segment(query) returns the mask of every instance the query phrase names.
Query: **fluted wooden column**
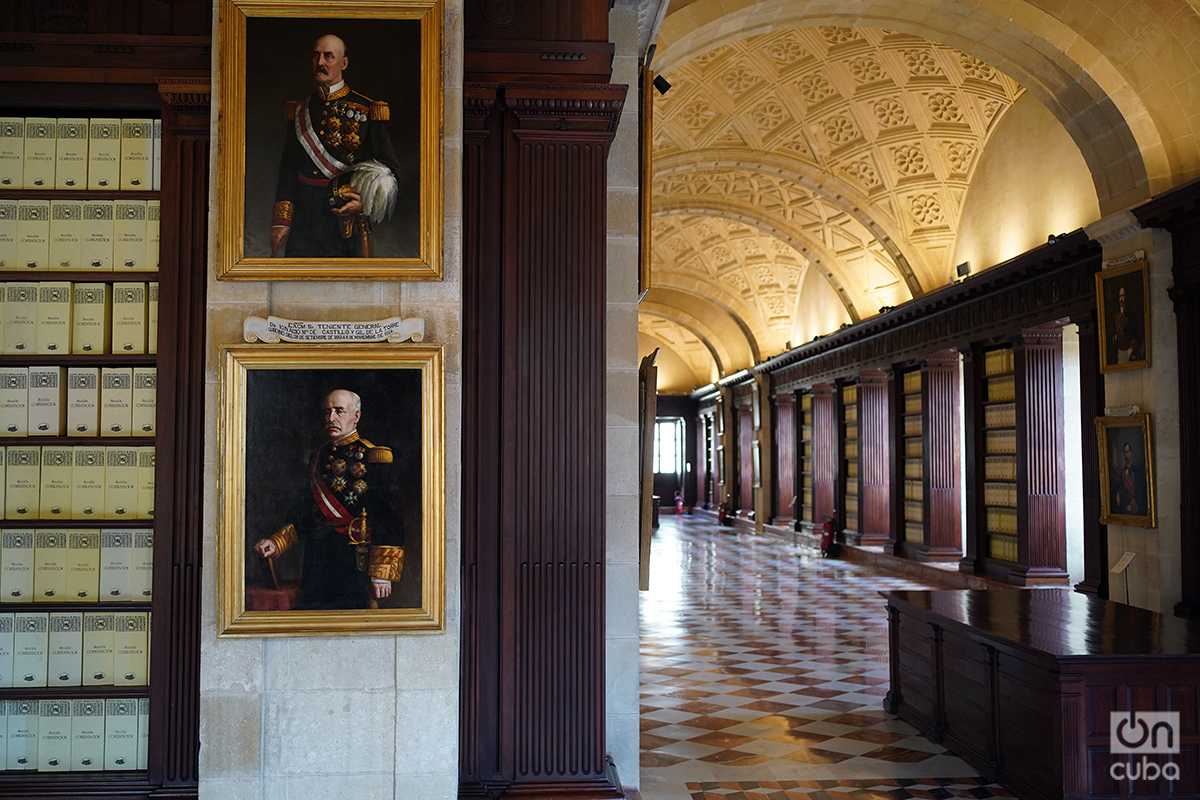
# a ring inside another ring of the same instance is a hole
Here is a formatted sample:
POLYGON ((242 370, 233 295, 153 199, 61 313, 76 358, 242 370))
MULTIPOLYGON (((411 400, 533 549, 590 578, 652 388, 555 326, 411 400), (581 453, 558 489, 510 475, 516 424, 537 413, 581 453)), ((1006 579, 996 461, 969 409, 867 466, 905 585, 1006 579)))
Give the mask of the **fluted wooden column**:
POLYGON ((928 357, 922 371, 925 501, 925 541, 917 548, 916 557, 924 561, 957 561, 961 556, 961 504, 959 426, 959 356, 957 350, 947 350, 928 357))
POLYGON ((891 450, 889 392, 888 374, 878 369, 862 373, 858 392, 858 418, 860 491, 859 498, 860 538, 859 543, 865 545, 879 545, 887 542, 890 532, 890 468, 891 450))
POLYGON ((813 387, 813 503, 814 525, 819 527, 825 515, 833 516, 836 510, 840 515, 841 509, 836 509, 839 454, 839 439, 836 389, 833 384, 820 384, 813 387))
POLYGON ((1066 578, 1063 415, 1062 357, 1061 329, 1055 325, 1023 330, 1014 342, 1017 440, 1017 472, 1018 564, 1010 570, 1009 581, 1020 584, 1036 583, 1040 580, 1066 578))
POLYGON ((795 490, 797 452, 796 447, 796 424, 794 395, 788 392, 775 395, 772 399, 772 414, 774 419, 772 443, 774 481, 772 494, 773 524, 786 525, 793 521, 798 503, 795 490))
POLYGON ((737 484, 736 505, 739 516, 749 516, 754 510, 754 499, 752 467, 754 436, 752 408, 747 404, 737 406, 736 412, 737 426, 736 432, 737 440, 737 484))
POLYGON ((983 561, 988 552, 986 533, 984 495, 981 489, 985 472, 983 465, 985 446, 982 404, 986 395, 984 387, 984 352, 981 345, 976 344, 961 350, 963 361, 963 397, 965 440, 963 444, 965 463, 965 478, 964 497, 967 525, 964 541, 964 553, 959 565, 960 571, 970 573, 986 571, 983 561))
POLYGON ((460 797, 620 798, 605 758, 605 369, 607 153, 625 98, 625 87, 600 84, 468 83, 465 92, 464 405, 463 626, 460 797))
POLYGON ((1084 578, 1075 587, 1076 591, 1108 598, 1108 568, 1107 526, 1099 523, 1100 511, 1099 450, 1094 419, 1104 413, 1104 381, 1099 369, 1099 351, 1098 328, 1093 310, 1087 316, 1073 320, 1078 326, 1079 349, 1080 418, 1077 422, 1081 431, 1083 510, 1083 546, 1084 578))
POLYGON ((884 544, 885 552, 902 556, 905 531, 904 454, 904 438, 903 364, 894 364, 884 371, 887 384, 887 403, 889 418, 888 438, 890 444, 888 462, 890 481, 897 488, 889 493, 889 523, 888 538, 884 544))

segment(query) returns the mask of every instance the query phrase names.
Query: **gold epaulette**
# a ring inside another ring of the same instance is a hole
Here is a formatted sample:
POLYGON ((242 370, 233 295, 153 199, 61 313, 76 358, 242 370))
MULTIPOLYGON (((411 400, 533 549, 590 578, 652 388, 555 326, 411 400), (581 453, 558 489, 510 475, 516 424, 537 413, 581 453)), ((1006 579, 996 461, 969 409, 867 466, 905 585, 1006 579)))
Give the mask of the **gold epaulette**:
POLYGON ((369 119, 373 121, 389 121, 390 117, 390 111, 387 103, 383 101, 372 101, 369 114, 369 119))
POLYGON ((378 447, 371 447, 367 452, 367 459, 368 463, 393 463, 393 456, 391 448, 382 446, 378 447))
POLYGON ((285 102, 285 118, 289 121, 294 121, 296 118, 297 112, 300 105, 300 101, 290 100, 285 102))

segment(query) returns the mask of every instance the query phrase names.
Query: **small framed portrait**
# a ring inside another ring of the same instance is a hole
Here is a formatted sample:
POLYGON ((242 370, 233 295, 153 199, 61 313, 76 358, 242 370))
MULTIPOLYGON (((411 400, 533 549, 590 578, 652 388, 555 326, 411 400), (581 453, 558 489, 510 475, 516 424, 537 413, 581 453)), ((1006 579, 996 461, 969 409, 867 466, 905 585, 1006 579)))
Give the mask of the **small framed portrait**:
POLYGON ((1156 526, 1155 491, 1150 423, 1150 414, 1140 413, 1127 416, 1108 416, 1097 418, 1096 423, 1100 458, 1101 506, 1101 523, 1130 525, 1151 528, 1156 526))
POLYGON ((438 344, 362 345, 232 345, 222 348, 221 492, 218 552, 218 635, 231 636, 363 634, 442 630, 444 623, 444 349, 438 344))
POLYGON ((441 129, 443 104, 442 3, 428 0, 395 0, 386 4, 348 0, 334 4, 309 0, 220 0, 219 68, 220 138, 216 199, 219 205, 218 277, 224 279, 435 279, 441 276, 443 174, 441 129))
POLYGON ((1097 273, 1096 278, 1100 335, 1100 366, 1103 373, 1146 368, 1151 365, 1149 336, 1151 331, 1147 265, 1143 259, 1126 266, 1097 273))

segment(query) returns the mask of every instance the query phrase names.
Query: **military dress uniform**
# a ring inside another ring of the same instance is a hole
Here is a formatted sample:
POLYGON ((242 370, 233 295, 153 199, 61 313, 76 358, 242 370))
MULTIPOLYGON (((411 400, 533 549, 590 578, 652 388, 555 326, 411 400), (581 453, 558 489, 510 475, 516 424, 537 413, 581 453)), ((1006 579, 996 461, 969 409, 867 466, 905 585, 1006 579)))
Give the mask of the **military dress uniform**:
POLYGON ((304 544, 300 594, 296 609, 353 609, 369 607, 371 578, 399 581, 404 559, 404 535, 401 505, 398 498, 390 448, 375 446, 356 433, 320 447, 311 455, 309 489, 289 513, 287 523, 270 537, 282 554, 302 540, 304 544))
POLYGON ((386 102, 372 100, 344 85, 327 95, 319 91, 302 101, 288 101, 285 112, 288 126, 278 178, 272 225, 290 228, 286 244, 286 257, 356 257, 370 255, 370 226, 365 215, 338 216, 332 213, 334 193, 340 175, 358 163, 375 159, 399 178, 399 166, 386 126, 390 113, 386 102))

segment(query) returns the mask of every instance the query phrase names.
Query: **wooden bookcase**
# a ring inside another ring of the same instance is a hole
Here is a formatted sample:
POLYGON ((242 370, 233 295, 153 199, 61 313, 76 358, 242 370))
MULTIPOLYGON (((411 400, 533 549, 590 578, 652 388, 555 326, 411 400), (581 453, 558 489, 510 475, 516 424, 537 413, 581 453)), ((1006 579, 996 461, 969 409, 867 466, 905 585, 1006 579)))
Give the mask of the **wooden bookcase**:
MULTIPOLYGON (((6 90, 0 102, 0 117, 159 118, 162 122, 162 183, 159 191, 3 190, 2 198, 155 199, 161 201, 159 271, 76 272, 0 271, 0 281, 157 282, 159 286, 158 347, 155 355, 0 355, 0 365, 152 366, 156 368, 157 431, 155 437, 35 437, 4 439, 0 444, 63 445, 97 444, 155 448, 155 492, 153 521, 1 521, 0 528, 132 528, 154 531, 153 592, 149 602, 2 604, 0 611, 150 611, 148 686, 96 686, 0 689, 0 699, 56 699, 139 698, 149 703, 149 743, 146 767, 138 770, 60 772, 0 771, 0 797, 111 798, 187 797, 196 795, 199 740, 200 513, 203 482, 203 410, 208 177, 210 37, 108 33, 0 33, 0 60, 7 68, 6 90)), ((145 17, 143 26, 163 21, 155 17, 145 17)))
POLYGON ((901 455, 903 466, 904 505, 903 530, 898 533, 900 541, 908 543, 923 543, 925 538, 924 529, 924 476, 923 455, 924 451, 922 409, 922 371, 918 367, 902 372, 902 418, 901 455))
POLYGON ((854 384, 844 384, 841 388, 841 457, 842 501, 839 507, 841 527, 855 540, 860 529, 860 493, 859 489, 860 461, 858 385, 854 384))
POLYGON ((798 474, 800 508, 796 523, 798 530, 801 523, 806 523, 810 525, 814 522, 813 501, 813 459, 814 455, 813 424, 813 397, 811 392, 801 392, 799 396, 799 437, 798 458, 799 467, 798 474))

